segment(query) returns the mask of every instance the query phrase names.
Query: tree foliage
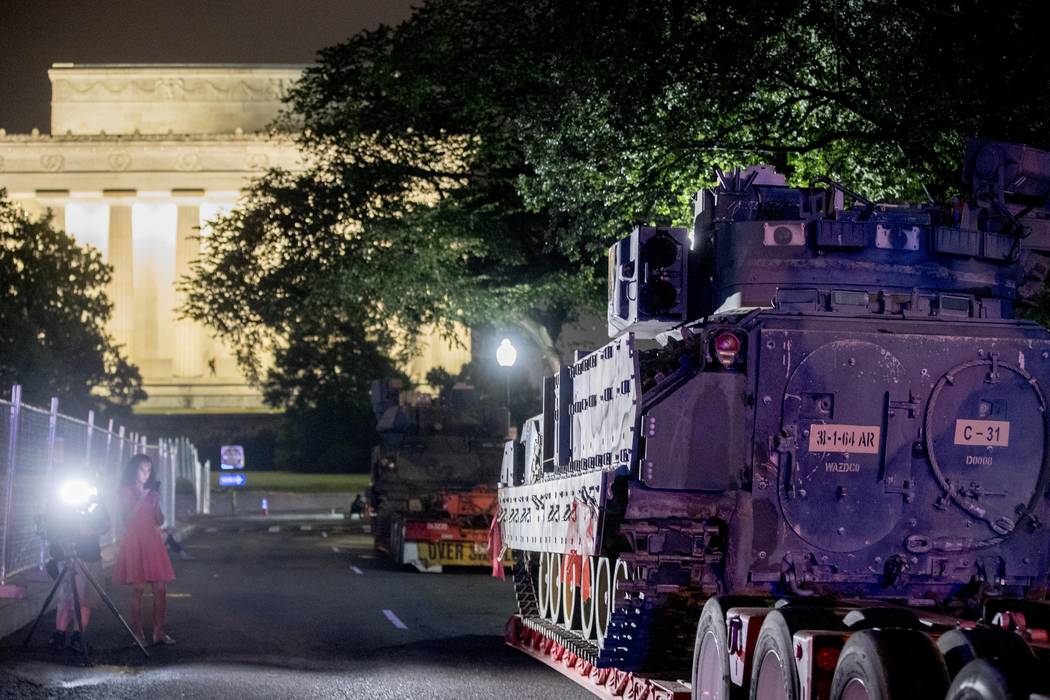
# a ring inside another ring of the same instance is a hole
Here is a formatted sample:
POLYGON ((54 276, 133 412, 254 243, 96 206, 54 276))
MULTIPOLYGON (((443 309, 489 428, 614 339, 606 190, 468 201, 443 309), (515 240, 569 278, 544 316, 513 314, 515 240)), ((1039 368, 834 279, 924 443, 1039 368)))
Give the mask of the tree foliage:
MULTIPOLYGON (((433 322, 451 331, 456 323, 517 323, 549 348, 563 322, 582 309, 601 309, 604 249, 639 219, 689 223, 688 195, 710 181, 712 168, 769 161, 800 184, 826 174, 875 199, 941 197, 957 186, 964 141, 972 135, 1040 143, 1050 128, 1050 95, 1036 81, 1050 64, 1037 4, 1016 0, 812 0, 559 2, 546 0, 430 0, 401 26, 365 32, 324 50, 292 92, 280 128, 297 140, 305 156, 302 172, 273 171, 252 186, 241 209, 219 224, 189 291, 188 313, 217 327, 250 366, 258 366, 257 348, 293 337, 306 325, 314 337, 329 328, 343 338, 367 338, 382 355, 394 353, 394 330, 433 322)), ((318 351, 309 360, 321 364, 329 355, 318 351)))
POLYGON ((33 220, 0 189, 0 279, 4 288, 0 300, 0 384, 6 387, 16 383, 23 385, 23 401, 39 406, 46 405, 51 397, 59 397, 62 412, 76 414, 92 409, 122 412, 145 397, 138 369, 130 365, 123 351, 104 330, 113 308, 105 293, 112 272, 96 249, 78 246, 71 236, 53 227, 50 214, 33 220))
POLYGON ((595 10, 594 49, 581 67, 579 59, 553 75, 566 105, 527 125, 526 158, 538 174, 524 185, 531 204, 588 213, 584 220, 603 222, 607 233, 632 212, 685 219, 684 195, 709 179, 712 167, 769 161, 799 184, 826 174, 875 199, 926 199, 927 191, 939 198, 958 188, 965 140, 977 136, 1042 144, 1050 124, 1050 97, 1033 82, 1033 76, 1050 65, 1046 43, 1039 41, 1039 8, 1029 2, 836 0, 748 3, 660 2, 661 11, 595 10))

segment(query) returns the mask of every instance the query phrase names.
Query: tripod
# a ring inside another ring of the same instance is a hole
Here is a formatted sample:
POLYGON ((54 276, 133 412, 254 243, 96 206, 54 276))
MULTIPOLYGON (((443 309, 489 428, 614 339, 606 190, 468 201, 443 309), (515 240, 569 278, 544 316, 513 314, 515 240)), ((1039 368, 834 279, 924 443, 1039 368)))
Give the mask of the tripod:
POLYGON ((84 629, 79 596, 76 584, 76 576, 81 575, 91 585, 111 612, 121 623, 125 629, 145 656, 149 658, 149 654, 142 642, 134 633, 125 619, 119 612, 109 597, 75 554, 63 559, 61 570, 41 608, 39 613, 22 645, 28 645, 33 635, 52 600, 64 582, 71 587, 74 607, 74 614, 76 629, 80 634, 85 663, 88 663, 88 647, 84 629))

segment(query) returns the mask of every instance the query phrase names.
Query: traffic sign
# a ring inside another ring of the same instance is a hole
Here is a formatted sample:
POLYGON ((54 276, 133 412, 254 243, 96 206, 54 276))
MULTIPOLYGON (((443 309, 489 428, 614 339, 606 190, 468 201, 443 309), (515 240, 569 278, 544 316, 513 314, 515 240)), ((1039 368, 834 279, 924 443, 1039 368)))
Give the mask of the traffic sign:
POLYGON ((232 474, 219 474, 218 483, 220 487, 240 487, 245 485, 248 477, 242 473, 236 473, 232 474))
POLYGON ((220 468, 223 470, 239 470, 245 468, 245 458, 243 446, 239 445, 222 445, 220 452, 220 468))

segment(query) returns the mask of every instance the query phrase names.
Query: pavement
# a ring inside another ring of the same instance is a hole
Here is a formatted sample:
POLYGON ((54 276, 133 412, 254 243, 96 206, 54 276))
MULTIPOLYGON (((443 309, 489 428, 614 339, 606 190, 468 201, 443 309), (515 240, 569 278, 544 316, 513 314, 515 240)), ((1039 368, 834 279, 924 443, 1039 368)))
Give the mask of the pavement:
MULTIPOLYGON (((150 648, 146 659, 105 608, 96 611, 87 635, 92 651, 89 667, 76 654, 45 649, 50 628, 38 631, 28 648, 21 645, 26 628, 0 641, 0 698, 350 698, 563 698, 567 700, 592 697, 571 681, 502 643, 503 626, 514 609, 512 585, 476 571, 426 575, 396 567, 374 551, 364 522, 301 519, 256 520, 216 519, 201 521, 184 543, 191 560, 173 560, 178 578, 169 588, 168 627, 176 645, 150 648)), ((108 586, 119 608, 126 607, 127 592, 108 586)))

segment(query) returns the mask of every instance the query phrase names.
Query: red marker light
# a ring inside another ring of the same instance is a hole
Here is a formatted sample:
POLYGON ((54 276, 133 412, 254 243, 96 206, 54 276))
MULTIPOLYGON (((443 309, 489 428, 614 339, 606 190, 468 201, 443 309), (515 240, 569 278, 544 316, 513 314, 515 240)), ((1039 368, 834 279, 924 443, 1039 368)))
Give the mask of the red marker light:
POLYGON ((840 653, 839 649, 832 647, 825 647, 818 650, 815 655, 815 664, 818 669, 825 673, 831 673, 835 670, 840 653))
POLYGON ((714 343, 715 352, 719 361, 724 367, 728 367, 733 364, 736 360, 741 347, 741 343, 739 338, 736 334, 729 332, 723 332, 716 337, 714 343))

